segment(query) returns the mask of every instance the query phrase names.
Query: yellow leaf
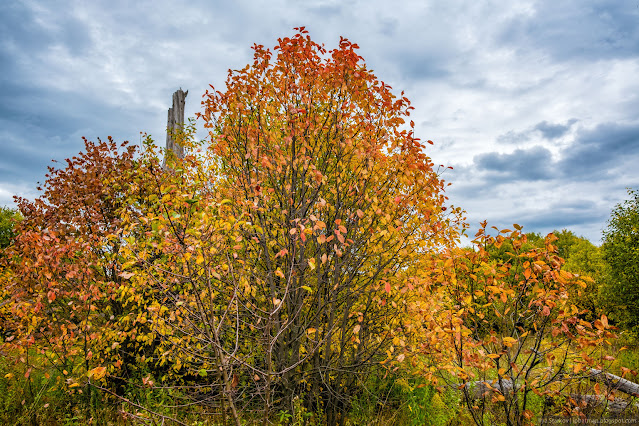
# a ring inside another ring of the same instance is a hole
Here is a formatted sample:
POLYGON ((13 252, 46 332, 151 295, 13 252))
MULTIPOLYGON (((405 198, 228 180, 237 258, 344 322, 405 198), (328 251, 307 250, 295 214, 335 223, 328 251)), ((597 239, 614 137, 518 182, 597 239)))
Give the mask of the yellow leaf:
POLYGON ((531 275, 532 272, 530 268, 526 268, 524 272, 524 275, 526 279, 529 279, 531 275))
POLYGON ((512 347, 517 341, 518 340, 511 337, 505 337, 503 340, 504 345, 508 347, 512 347))
POLYGON ((107 367, 99 366, 87 372, 87 376, 96 380, 100 379, 106 375, 106 368, 107 367))

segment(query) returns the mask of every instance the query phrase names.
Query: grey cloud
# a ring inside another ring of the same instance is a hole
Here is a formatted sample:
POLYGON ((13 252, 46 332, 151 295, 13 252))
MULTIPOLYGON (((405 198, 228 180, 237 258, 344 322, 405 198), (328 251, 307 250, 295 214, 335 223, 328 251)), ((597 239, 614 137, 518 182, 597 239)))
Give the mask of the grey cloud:
POLYGON ((585 228, 604 223, 609 214, 609 210, 592 202, 570 202, 566 203, 556 203, 547 205, 540 211, 535 211, 521 216, 518 220, 521 225, 526 229, 533 230, 544 233, 552 232, 553 230, 585 228))
POLYGON ((495 152, 477 155, 474 159, 474 164, 478 170, 487 172, 494 177, 501 179, 512 181, 521 180, 544 180, 550 178, 551 153, 546 149, 540 146, 536 146, 529 149, 518 149, 510 154, 500 154, 495 152))
POLYGON ((398 28, 399 24, 398 20, 390 18, 381 18, 379 24, 380 31, 384 36, 391 37, 395 36, 398 28))
MULTIPOLYGON (((3 52, 12 51, 28 51, 32 55, 44 51, 53 45, 58 44, 63 45, 75 55, 79 55, 87 51, 91 44, 88 27, 84 22, 70 14, 60 13, 60 11, 68 8, 67 2, 61 2, 58 9, 50 3, 46 5, 51 9, 45 9, 41 13, 47 16, 50 20, 40 20, 28 5, 22 2, 11 2, 4 6, 0 19, 2 23, 0 27, 0 38, 3 42, 0 48, 3 52)), ((4 66, 11 66, 6 62, 4 66)))
POLYGON ((507 144, 518 144, 529 141, 533 138, 535 132, 539 132, 544 139, 551 140, 558 139, 566 134, 578 120, 572 119, 564 124, 545 121, 540 122, 526 130, 520 131, 511 130, 497 137, 497 142, 507 144))
POLYGON ((84 136, 91 140, 112 136, 119 141, 127 139, 137 142, 140 131, 147 130, 148 123, 153 121, 148 112, 138 111, 134 108, 123 110, 103 103, 87 94, 83 97, 53 90, 40 90, 39 92, 18 86, 7 86, 7 91, 0 92, 0 183, 9 182, 22 185, 31 182, 35 188, 35 181, 42 180, 53 159, 61 161, 78 153, 84 146, 81 137, 84 136), (10 95, 17 92, 15 97, 10 95))
POLYGON ((543 121, 535 125, 534 129, 540 132, 544 138, 550 140, 559 138, 565 135, 569 131, 572 126, 577 120, 572 118, 568 123, 564 124, 548 123, 547 121, 543 121))
POLYGON ((578 177, 584 179, 600 179, 604 175, 616 174, 615 169, 630 159, 636 163, 636 157, 639 153, 639 124, 627 125, 612 123, 604 123, 591 130, 584 130, 579 132, 573 144, 564 150, 558 165, 559 169, 567 176, 578 177))
POLYGON ((519 49, 539 49, 548 53, 557 61, 564 61, 573 59, 608 58, 617 58, 637 55, 639 51, 639 10, 635 2, 615 2, 600 0, 588 3, 576 0, 564 1, 545 0, 534 3, 535 14, 528 16, 520 16, 513 20, 501 32, 497 42, 513 46, 519 49))
POLYGON ((335 5, 321 5, 317 6, 313 6, 308 9, 313 13, 325 18, 329 18, 339 16, 342 10, 341 6, 335 5))
POLYGON ((530 132, 529 130, 521 132, 516 132, 512 130, 508 132, 497 137, 497 142, 501 143, 510 144, 516 144, 530 140, 530 132))
MULTIPOLYGON (((624 166, 627 161, 635 161, 639 153, 639 124, 626 125, 615 123, 603 123, 592 129, 579 131, 572 142, 559 152, 559 160, 553 160, 549 150, 540 146, 516 150, 509 154, 501 154, 497 152, 490 152, 475 156, 470 171, 476 170, 485 174, 484 179, 493 183, 526 180, 566 179, 570 181, 581 180, 600 180, 606 176, 610 179, 620 178, 619 168, 624 166)), ((572 119, 567 125, 553 125, 543 121, 533 128, 545 134, 547 139, 554 139, 567 132, 572 123, 572 119)), ((527 140, 528 131, 520 132, 512 131, 499 137, 500 141, 527 140)))

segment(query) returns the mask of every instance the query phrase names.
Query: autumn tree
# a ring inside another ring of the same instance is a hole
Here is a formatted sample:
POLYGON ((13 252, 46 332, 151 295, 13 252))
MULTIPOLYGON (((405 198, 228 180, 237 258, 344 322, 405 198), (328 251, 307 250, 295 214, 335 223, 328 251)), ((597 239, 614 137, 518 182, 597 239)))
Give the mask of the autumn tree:
MULTIPOLYGON (((2 289, 7 297, 2 306, 5 321, 2 327, 11 331, 5 343, 9 349, 24 365, 26 377, 34 366, 29 355, 34 353, 60 373, 61 387, 70 389, 86 386, 87 372, 101 365, 100 350, 114 342, 105 342, 105 330, 112 328, 115 320, 127 310, 116 297, 116 291, 124 282, 118 257, 121 241, 113 236, 123 237, 121 215, 128 210, 130 199, 146 199, 143 187, 131 185, 136 174, 144 174, 137 161, 138 149, 125 143, 119 145, 110 139, 95 143, 85 140, 85 151, 66 161, 65 167, 50 167, 40 197, 33 201, 17 197, 18 208, 23 219, 16 225, 14 242, 5 252, 2 289)), ((136 353, 144 347, 129 338, 129 348, 124 345, 113 351, 123 363, 123 370, 134 366, 136 353)), ((118 329, 119 334, 126 336, 126 329, 118 329)))
POLYGON ((129 299, 147 283, 160 287, 169 300, 155 306, 145 321, 157 321, 158 334, 167 338, 167 360, 202 376, 209 389, 200 389, 199 398, 228 410, 238 423, 237 411, 260 411, 265 421, 277 410, 291 410, 297 397, 308 411, 325 413, 328 424, 343 424, 352 399, 364 390, 368 373, 390 357, 405 356, 397 349, 406 344, 403 329, 422 255, 440 250, 457 240, 460 210, 447 208, 443 182, 408 120, 412 106, 403 94, 398 97, 369 71, 356 51, 358 46, 343 38, 332 52, 312 41, 303 27, 295 36, 280 39, 273 51, 255 44, 253 63, 230 73, 223 91, 213 89, 204 96, 202 119, 210 133, 203 146, 190 146, 191 154, 173 168, 180 176, 180 184, 158 187, 159 213, 127 220, 127 233, 147 232, 147 238, 129 241, 121 251, 132 283, 129 299))
MULTIPOLYGON (((150 140, 141 153, 127 146, 122 153, 114 142, 86 143, 86 152, 67 161, 66 168, 50 170, 42 196, 33 202, 18 200, 23 217, 16 242, 9 250, 8 273, 2 279, 3 289, 12 291, 10 308, 15 331, 8 345, 22 353, 27 377, 31 367, 28 354, 38 352, 60 371, 65 388, 99 389, 122 398, 116 385, 149 390, 172 389, 191 400, 183 406, 202 405, 239 424, 245 416, 260 416, 266 424, 278 410, 304 409, 326 415, 327 424, 344 424, 352 399, 365 390, 368 375, 385 362, 402 362, 419 326, 408 314, 423 293, 419 291, 423 262, 456 243, 462 212, 445 205, 444 183, 408 119, 412 107, 403 93, 398 97, 365 66, 356 45, 344 39, 330 52, 311 40, 302 27, 294 37, 281 39, 273 51, 256 45, 253 63, 229 74, 225 90, 206 92, 201 116, 210 135, 200 144, 188 129, 175 136, 188 153, 184 158, 170 157, 162 168, 150 140)), ((128 399, 122 400, 139 408, 150 409, 128 399)))
MULTIPOLYGON (((422 366, 424 374, 438 384, 460 389, 466 406, 476 424, 490 424, 489 407, 494 406, 502 413, 500 417, 508 426, 533 423, 536 415, 531 406, 535 395, 543 397, 570 396, 576 386, 586 378, 590 368, 602 368, 606 361, 598 350, 604 340, 613 337, 605 315, 591 323, 580 318, 580 311, 571 301, 570 294, 586 287, 586 283, 578 277, 562 269, 564 261, 557 255, 556 236, 549 234, 540 248, 526 248, 528 239, 515 224, 515 230, 502 230, 495 236, 488 235, 485 222, 474 240, 474 249, 455 249, 435 259, 423 278, 433 290, 429 305, 416 305, 415 315, 423 318, 425 329, 421 349, 431 363, 422 366), (509 251, 500 258, 494 259, 486 248, 509 245, 509 251)), ((575 405, 565 407, 568 413, 583 408, 574 400, 566 398, 575 405)), ((557 414, 557 408, 548 407, 549 412, 557 414)))

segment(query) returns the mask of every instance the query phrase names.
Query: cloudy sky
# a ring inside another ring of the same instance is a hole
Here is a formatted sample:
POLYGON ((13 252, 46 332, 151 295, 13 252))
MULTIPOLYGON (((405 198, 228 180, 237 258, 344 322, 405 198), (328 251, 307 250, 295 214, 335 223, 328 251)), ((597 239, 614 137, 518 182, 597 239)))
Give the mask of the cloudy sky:
POLYGON ((485 219, 500 227, 519 222, 525 230, 545 233, 565 227, 598 243, 612 207, 626 198, 626 187, 639 187, 639 0, 461 1, 300 0, 208 1, 142 1, 6 0, 0 12, 0 205, 11 205, 14 193, 32 198, 52 159, 60 160, 75 155, 83 148, 82 136, 139 142, 141 130, 164 141, 167 109, 176 88, 188 89, 187 116, 199 112, 201 96, 210 83, 222 89, 228 69, 240 69, 252 59, 252 43, 273 47, 278 37, 294 35, 293 27, 306 26, 314 40, 332 49, 343 35, 358 44, 369 68, 398 92, 404 90, 413 103, 418 137, 436 142, 428 153, 436 163, 455 168, 445 174, 452 203, 465 209, 472 224, 485 219))

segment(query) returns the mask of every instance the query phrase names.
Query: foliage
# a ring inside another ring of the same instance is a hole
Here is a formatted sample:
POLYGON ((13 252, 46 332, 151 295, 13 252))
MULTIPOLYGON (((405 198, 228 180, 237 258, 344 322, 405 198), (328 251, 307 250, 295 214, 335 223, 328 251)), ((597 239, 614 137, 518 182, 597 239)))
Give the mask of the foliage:
MULTIPOLYGON (((555 230, 551 233, 557 238, 554 242, 557 251, 556 255, 566 261, 563 269, 578 275, 587 286, 583 289, 578 288, 571 296, 571 303, 576 305, 580 311, 580 317, 589 321, 593 321, 605 313, 599 297, 599 290, 603 285, 606 279, 606 268, 599 248, 583 237, 579 237, 569 230, 565 229, 561 231, 555 230)), ((500 261, 508 261, 513 250, 512 243, 507 239, 502 239, 498 236, 493 244, 488 244, 486 249, 490 254, 492 259, 500 261)), ((544 248, 545 240, 540 234, 529 232, 522 236, 520 251, 527 251, 544 248)))
POLYGON ((16 221, 20 220, 21 217, 18 211, 15 209, 7 207, 0 207, 0 249, 4 249, 10 245, 15 237, 15 232, 14 230, 16 221))
MULTIPOLYGON (((511 253, 515 250, 510 239, 504 237, 499 234, 499 229, 493 226, 492 230, 497 231, 498 233, 493 240, 491 240, 485 244, 485 249, 490 255, 491 259, 504 262, 509 260, 512 256, 511 253)), ((536 248, 540 248, 544 246, 544 239, 540 234, 532 232, 522 234, 518 241, 522 245, 516 250, 528 251, 536 248)))
POLYGON ((557 239, 555 242, 557 249, 557 255, 564 259, 568 259, 574 254, 576 247, 575 247, 578 243, 583 241, 587 241, 585 238, 579 237, 571 231, 566 229, 562 229, 561 231, 554 230, 553 233, 557 239))
POLYGON ((521 424, 533 421, 534 414, 530 405, 535 395, 555 395, 567 387, 574 385, 587 369, 599 365, 603 360, 594 358, 592 352, 608 338, 612 337, 605 315, 592 324, 578 318, 579 309, 568 303, 570 293, 586 285, 579 277, 562 270, 563 260, 556 255, 555 237, 551 234, 545 239, 544 247, 524 250, 527 239, 515 224, 515 231, 503 230, 496 238, 486 235, 485 224, 474 240, 475 250, 455 250, 434 261, 437 267, 430 270, 432 285, 440 301, 415 313, 424 318, 426 330, 421 349, 430 359, 431 364, 423 367, 428 378, 443 380, 447 385, 462 390, 465 403, 476 424, 485 424, 489 403, 496 404, 501 412, 500 417, 508 424, 521 424), (507 253, 508 260, 493 259, 486 248, 507 241, 514 251, 507 253))
POLYGON ((607 228, 604 232, 603 239, 604 243, 602 247, 604 259, 609 268, 610 279, 604 290, 604 298, 611 310, 613 309, 617 312, 614 318, 619 320, 625 326, 636 330, 639 325, 639 190, 628 189, 630 199, 618 204, 613 210, 607 228))
POLYGON ((413 280, 421 255, 451 244, 457 237, 458 210, 447 210, 442 182, 412 131, 401 128, 412 107, 405 97, 398 98, 363 65, 354 45, 343 38, 338 48, 328 53, 301 29, 296 36, 279 40, 276 58, 265 48, 255 45, 255 63, 229 75, 225 92, 208 92, 202 117, 211 133, 205 147, 192 146, 192 153, 175 170, 181 172, 174 182, 156 187, 157 213, 127 219, 126 234, 147 235, 142 239, 128 241, 121 252, 132 284, 122 296, 137 304, 146 292, 160 291, 166 298, 149 307, 162 345, 168 345, 161 358, 193 375, 207 376, 205 392, 238 421, 238 404, 244 413, 260 409, 265 419, 275 413, 291 411, 293 397, 303 394, 308 412, 324 411, 328 424, 342 423, 353 399, 362 391, 369 372, 393 352, 394 342, 403 342, 401 319, 412 294, 413 280))
POLYGON ((572 301, 581 311, 580 317, 591 322, 603 314, 610 315, 614 315, 612 310, 606 310, 601 301, 600 292, 607 280, 607 268, 603 258, 601 248, 596 246, 586 239, 577 237, 575 242, 570 247, 569 255, 566 259, 564 269, 580 276, 586 284, 585 288, 572 295, 572 301))
POLYGON ((121 211, 129 207, 122 201, 137 196, 144 198, 144 194, 131 192, 131 177, 144 171, 137 167, 135 159, 136 149, 124 143, 120 147, 110 139, 93 143, 85 140, 86 151, 67 161, 66 168, 58 169, 50 168, 42 196, 32 202, 21 198, 16 199, 23 219, 17 224, 14 244, 7 249, 1 287, 9 297, 2 308, 4 312, 2 326, 7 336, 3 348, 25 366, 27 380, 34 367, 30 362, 36 357, 66 378, 56 385, 72 393, 87 383, 87 372, 101 365, 97 355, 104 342, 104 330, 113 326, 114 315, 121 314, 122 306, 113 295, 122 282, 117 256, 121 242, 107 237, 121 230, 121 211))
POLYGON ((353 400, 364 391, 368 375, 406 344, 405 314, 413 297, 422 256, 452 245, 457 238, 461 211, 445 206, 444 184, 406 120, 412 108, 407 98, 396 96, 365 67, 355 45, 344 39, 330 52, 312 41, 303 28, 293 37, 279 40, 275 59, 270 50, 255 45, 255 63, 229 75, 225 92, 207 92, 202 117, 211 134, 204 144, 195 143, 191 128, 176 136, 191 152, 183 160, 169 157, 166 169, 161 168, 150 139, 142 153, 128 146, 120 153, 115 142, 86 143, 86 152, 68 161, 65 169, 50 169, 43 196, 33 202, 17 200, 24 219, 9 254, 3 288, 11 291, 12 333, 6 345, 28 369, 33 355, 41 355, 66 378, 60 385, 68 392, 97 389, 122 398, 136 387, 152 392, 172 387, 172 395, 182 395, 240 423, 240 414, 270 419, 291 411, 322 412, 328 424, 342 424, 353 400))
POLYGON ((422 376, 412 374, 410 370, 403 367, 393 372, 385 371, 383 376, 375 375, 369 379, 368 392, 362 394, 354 401, 353 408, 349 416, 349 423, 355 425, 368 425, 372 424, 389 425, 457 425, 470 421, 470 417, 460 403, 460 394, 457 390, 449 389, 440 393, 435 387, 423 380, 422 376))
MULTIPOLYGON (((16 224, 21 218, 20 213, 14 209, 6 207, 0 207, 0 260, 4 258, 4 250, 11 245, 14 240, 16 235, 15 228, 16 224)), ((11 292, 6 288, 0 285, 0 333, 5 334, 8 330, 5 329, 5 324, 9 315, 8 309, 4 306, 9 303, 11 292)), ((0 263, 0 275, 8 273, 0 263)))
POLYGON ((42 196, 34 201, 17 199, 21 217, 1 268, 3 354, 9 367, 2 383, 12 400, 24 398, 25 404, 14 413, 33 422, 46 418, 39 402, 57 400, 77 411, 78 422, 90 419, 101 404, 122 404, 120 411, 144 423, 206 419, 219 423, 356 424, 369 415, 404 423, 497 422, 520 424, 532 420, 544 400, 574 386, 590 367, 602 368, 607 359, 598 348, 611 336, 606 316, 585 318, 579 292, 589 285, 584 277, 566 272, 591 273, 598 251, 567 231, 545 237, 505 229, 492 238, 483 226, 471 249, 457 248, 463 212, 447 205, 444 182, 414 131, 410 103, 403 93, 398 97, 366 67, 354 44, 342 38, 337 48, 328 52, 300 27, 294 36, 280 39, 273 51, 255 44, 253 64, 229 73, 225 89, 206 92, 201 117, 209 133, 205 141, 196 142, 194 125, 187 125, 173 136, 188 154, 182 159, 167 153, 164 168, 150 137, 141 149, 109 141, 85 142, 85 150, 60 169, 50 168, 42 196), (558 251, 569 257, 566 266, 558 251))

